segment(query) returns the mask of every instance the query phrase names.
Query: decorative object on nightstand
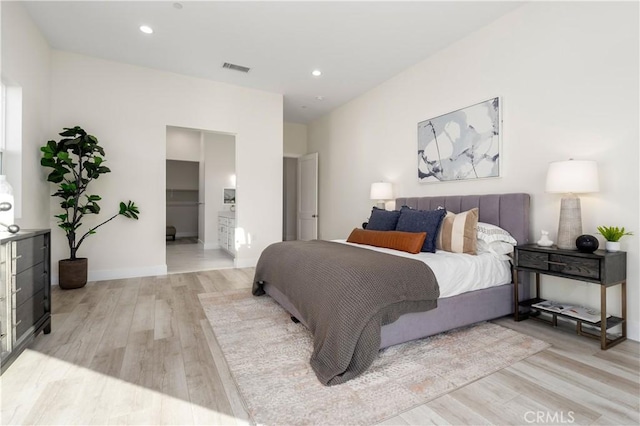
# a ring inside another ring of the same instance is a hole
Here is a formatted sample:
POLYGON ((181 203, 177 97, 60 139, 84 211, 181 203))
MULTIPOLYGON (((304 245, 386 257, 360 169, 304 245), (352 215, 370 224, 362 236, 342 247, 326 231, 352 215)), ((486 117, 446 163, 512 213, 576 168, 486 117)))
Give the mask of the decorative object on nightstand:
POLYGON ((598 249, 599 245, 597 238, 591 235, 586 234, 579 236, 576 240, 576 246, 580 252, 588 253, 592 253, 598 249))
POLYGON ((562 198, 557 240, 557 248, 570 250, 576 248, 575 244, 577 237, 582 234, 581 210, 580 199, 574 194, 599 192, 597 163, 593 161, 580 161, 571 159, 567 161, 559 161, 550 163, 548 170, 546 182, 546 192, 553 193, 565 193, 562 198))
POLYGON ((549 239, 548 235, 548 231, 544 230, 541 230, 541 238, 537 242, 538 245, 544 247, 549 247, 553 245, 553 241, 549 239))
POLYGON ((392 184, 388 182, 377 182, 371 184, 370 195, 370 200, 377 200, 377 207, 381 209, 385 209, 385 201, 393 199, 393 191, 392 184))
POLYGON ((616 252, 620 250, 620 244, 619 240, 624 236, 630 236, 634 234, 631 232, 626 232, 624 227, 620 228, 612 226, 598 226, 597 229, 600 234, 606 239, 605 247, 606 251, 612 252, 616 252))

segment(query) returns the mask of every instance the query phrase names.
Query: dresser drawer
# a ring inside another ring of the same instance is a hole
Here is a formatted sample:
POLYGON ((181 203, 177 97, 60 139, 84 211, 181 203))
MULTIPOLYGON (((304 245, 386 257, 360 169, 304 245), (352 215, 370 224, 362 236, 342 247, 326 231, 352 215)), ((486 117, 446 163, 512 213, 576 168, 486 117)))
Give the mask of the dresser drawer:
POLYGON ((42 291, 37 293, 16 308, 16 341, 20 339, 23 334, 40 319, 45 315, 45 302, 44 291, 42 291))
POLYGON ((45 235, 39 235, 32 238, 23 239, 16 242, 16 253, 17 257, 16 262, 16 269, 15 273, 18 274, 35 265, 44 261, 48 253, 46 244, 45 235))
POLYGON ((17 274, 15 278, 16 304, 19 306, 36 293, 44 290, 48 283, 48 277, 45 268, 45 263, 43 262, 17 274))
POLYGON ((592 259, 569 256, 554 254, 549 254, 549 270, 555 272, 561 273, 578 277, 590 278, 600 280, 600 261, 597 259, 592 259))

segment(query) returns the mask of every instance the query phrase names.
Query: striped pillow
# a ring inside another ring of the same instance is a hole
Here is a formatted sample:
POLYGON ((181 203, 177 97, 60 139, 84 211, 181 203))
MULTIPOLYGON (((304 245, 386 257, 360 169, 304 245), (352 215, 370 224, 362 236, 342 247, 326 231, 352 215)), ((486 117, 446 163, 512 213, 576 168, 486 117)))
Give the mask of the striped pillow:
POLYGON ((478 207, 458 214, 447 212, 442 224, 438 241, 438 247, 439 249, 455 253, 463 253, 477 255, 477 239, 478 207))

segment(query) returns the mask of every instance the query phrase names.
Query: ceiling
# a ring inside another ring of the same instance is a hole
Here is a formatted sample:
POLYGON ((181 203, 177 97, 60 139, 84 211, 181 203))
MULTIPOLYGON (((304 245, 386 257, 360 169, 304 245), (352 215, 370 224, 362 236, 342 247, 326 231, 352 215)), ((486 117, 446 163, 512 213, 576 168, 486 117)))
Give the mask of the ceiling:
POLYGON ((521 5, 521 2, 446 1, 410 2, 231 2, 185 1, 178 3, 169 1, 68 1, 30 1, 23 4, 52 47, 56 49, 283 94, 285 122, 307 123, 318 118, 521 5), (222 68, 225 62, 251 67, 247 74, 222 68), (138 29, 142 25, 153 27, 153 35, 144 34, 138 29), (317 78, 310 74, 317 68, 324 74, 317 78))

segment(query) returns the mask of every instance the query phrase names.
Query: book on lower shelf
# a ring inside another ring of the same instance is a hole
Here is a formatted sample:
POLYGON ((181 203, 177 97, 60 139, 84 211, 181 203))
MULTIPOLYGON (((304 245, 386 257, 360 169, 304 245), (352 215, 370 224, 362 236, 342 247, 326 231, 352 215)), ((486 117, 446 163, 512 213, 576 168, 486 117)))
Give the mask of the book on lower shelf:
MULTIPOLYGON (((542 301, 531 305, 532 308, 536 308, 544 311, 561 314, 582 320, 595 323, 601 321, 601 312, 596 309, 568 304, 551 301, 542 301)), ((606 318, 612 317, 607 313, 606 318)))

